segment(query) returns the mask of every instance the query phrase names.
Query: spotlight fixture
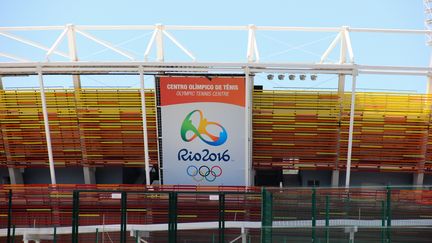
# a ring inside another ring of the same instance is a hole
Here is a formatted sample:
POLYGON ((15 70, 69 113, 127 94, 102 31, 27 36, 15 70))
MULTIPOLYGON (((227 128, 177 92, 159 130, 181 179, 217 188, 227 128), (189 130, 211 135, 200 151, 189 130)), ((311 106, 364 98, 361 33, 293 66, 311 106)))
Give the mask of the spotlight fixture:
POLYGON ((283 80, 285 77, 285 75, 283 74, 279 74, 278 77, 279 80, 283 80))
POLYGON ((273 74, 268 74, 267 77, 268 80, 273 80, 274 76, 273 74))
POLYGON ((302 74, 300 76, 300 80, 305 80, 306 79, 306 75, 302 74))
POLYGON ((317 79, 317 75, 316 74, 312 74, 310 77, 311 80, 314 81, 317 79))
POLYGON ((289 76, 289 80, 295 80, 296 76, 292 74, 290 75, 289 76))

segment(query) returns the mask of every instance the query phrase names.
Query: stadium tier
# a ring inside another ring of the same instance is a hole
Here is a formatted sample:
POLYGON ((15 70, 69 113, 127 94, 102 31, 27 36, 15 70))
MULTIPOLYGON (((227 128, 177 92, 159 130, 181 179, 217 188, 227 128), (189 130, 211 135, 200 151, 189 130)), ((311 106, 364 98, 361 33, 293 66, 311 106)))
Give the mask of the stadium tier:
MULTIPOLYGON (((340 98, 336 92, 322 91, 293 91, 255 90, 253 97, 253 167, 258 170, 267 169, 332 170, 336 168, 344 170, 346 161, 350 103, 351 97, 349 93, 340 98)), ((57 167, 75 167, 79 166, 102 167, 118 166, 129 167, 143 167, 144 159, 140 93, 138 89, 82 89, 76 92, 69 89, 49 89, 46 93, 55 165, 57 167)), ((356 100, 352 162, 352 170, 360 171, 419 172, 432 173, 432 149, 428 148, 432 140, 430 129, 431 102, 430 96, 422 94, 392 93, 370 93, 357 93, 356 100)), ((1 127, 0 160, 1 167, 29 168, 48 167, 48 162, 41 104, 39 91, 33 90, 1 90, 0 95, 0 123, 1 127)), ((154 166, 158 164, 158 150, 156 135, 156 108, 153 90, 146 90, 147 123, 149 134, 149 148, 150 164, 154 166)))

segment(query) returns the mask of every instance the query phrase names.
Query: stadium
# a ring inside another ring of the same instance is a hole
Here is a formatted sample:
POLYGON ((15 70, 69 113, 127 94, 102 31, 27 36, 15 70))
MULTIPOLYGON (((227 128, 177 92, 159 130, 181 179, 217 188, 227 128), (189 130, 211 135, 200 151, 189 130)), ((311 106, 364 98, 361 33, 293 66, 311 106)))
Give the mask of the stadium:
MULTIPOLYGON (((427 29, 361 28, 347 26, 333 27, 304 27, 248 25, 232 26, 176 25, 65 25, 0 27, 0 135, 0 241, 9 243, 82 242, 170 242, 263 242, 429 242, 432 223, 432 128, 431 65, 379 65, 357 62, 357 51, 352 40, 359 35, 382 34, 394 39, 399 36, 432 37, 431 21, 426 20, 427 29), (261 60, 262 53, 270 48, 263 38, 270 34, 312 35, 327 44, 316 61, 280 61, 270 55, 270 61, 261 60), (424 80, 426 92, 400 91, 393 89, 358 89, 358 82, 382 78, 424 80), (221 61, 217 58, 205 61, 193 53, 208 53, 210 49, 188 43, 196 32, 202 33, 202 39, 218 36, 210 46, 224 57, 241 51, 244 61, 221 61), (133 51, 111 40, 110 36, 130 38, 136 34, 147 39, 138 51, 145 58, 137 58, 133 51), (222 40, 242 36, 239 47, 226 47, 222 40), (281 84, 293 81, 303 87, 270 87, 269 83, 281 84), (102 53, 122 58, 114 61, 92 57, 102 53), (332 80, 334 87, 328 89, 316 87, 332 80), (38 36, 51 37, 49 44, 37 41, 38 36), (170 55, 182 55, 186 60, 171 61, 170 55), (99 84, 93 86, 84 84, 94 81, 99 84), (35 49, 42 54, 35 58, 35 49)), ((424 0, 426 15, 431 15, 430 1, 424 0)))

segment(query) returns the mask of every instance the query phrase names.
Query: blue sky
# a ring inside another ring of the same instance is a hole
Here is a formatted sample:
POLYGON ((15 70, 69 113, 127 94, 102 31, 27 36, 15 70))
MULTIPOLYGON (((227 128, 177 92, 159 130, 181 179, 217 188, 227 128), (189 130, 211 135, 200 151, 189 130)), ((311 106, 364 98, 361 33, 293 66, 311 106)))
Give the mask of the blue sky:
MULTIPOLYGON (((94 1, 0 0, 0 26, 64 25, 70 23, 78 25, 112 25, 133 24, 152 25, 158 23, 169 25, 246 25, 250 24, 278 26, 337 27, 345 25, 356 27, 424 29, 424 9, 422 0, 357 0, 295 1, 291 0, 245 1, 222 0, 214 1, 127 1, 94 1)), ((431 49, 425 45, 426 37, 419 35, 401 35, 356 33, 351 36, 357 64, 392 65, 427 66, 431 49)), ((286 33, 264 32, 257 35, 258 44, 263 62, 281 61, 316 62, 336 34, 330 33, 286 33)), ((198 61, 245 61, 246 33, 242 32, 201 33, 194 32, 172 32, 174 36, 197 56, 198 61)), ((359 79, 358 87, 365 90, 376 89, 403 90, 413 92, 425 92, 426 82, 424 77, 377 76, 362 75, 359 79)), ((151 32, 106 32, 101 31, 92 33, 132 52, 141 61, 151 32)), ((327 88, 336 88, 337 78, 333 76, 320 75, 317 81, 268 81, 262 76, 257 76, 256 83, 263 84, 268 88, 280 87, 327 88)), ((125 60, 124 58, 80 37, 78 54, 81 60, 125 60)), ((136 86, 139 80, 134 77, 102 77, 95 76, 82 78, 84 86, 136 86)), ((22 56, 30 57, 36 60, 43 60, 44 53, 10 41, 0 36, 0 51, 22 56)), ((30 33, 16 32, 15 33, 48 45, 52 44, 59 32, 30 33)), ((31 78, 4 78, 5 87, 36 86, 38 82, 31 78)), ((189 60, 173 45, 166 41, 166 60, 189 60)), ((47 77, 47 86, 70 86, 70 77, 47 77)), ((66 51, 67 47, 64 42, 58 49, 66 51)), ((330 58, 337 59, 339 53, 335 52, 330 58)), ((66 61, 62 58, 53 57, 53 60, 66 61)))

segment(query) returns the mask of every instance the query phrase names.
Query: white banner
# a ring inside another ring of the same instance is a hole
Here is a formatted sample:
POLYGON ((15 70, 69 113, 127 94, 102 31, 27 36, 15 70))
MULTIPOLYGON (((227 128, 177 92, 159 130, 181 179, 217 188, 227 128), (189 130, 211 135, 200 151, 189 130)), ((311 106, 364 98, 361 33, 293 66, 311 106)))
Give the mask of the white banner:
POLYGON ((162 151, 164 184, 201 185, 245 185, 245 121, 245 79, 241 77, 214 77, 210 79, 206 77, 160 77, 160 85, 162 132, 162 151))

